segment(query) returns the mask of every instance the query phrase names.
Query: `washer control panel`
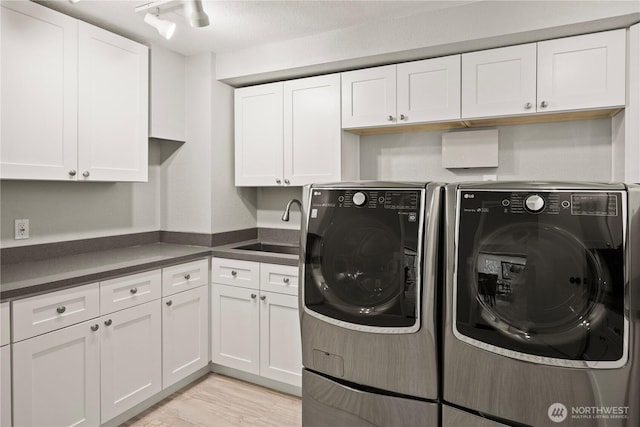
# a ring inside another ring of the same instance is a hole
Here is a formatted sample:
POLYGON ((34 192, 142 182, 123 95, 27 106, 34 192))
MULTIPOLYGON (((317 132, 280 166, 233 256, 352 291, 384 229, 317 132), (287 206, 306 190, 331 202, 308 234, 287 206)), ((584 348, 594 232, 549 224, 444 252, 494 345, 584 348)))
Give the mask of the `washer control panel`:
POLYGON ((505 214, 533 214, 556 215, 589 216, 617 216, 621 214, 621 201, 619 192, 562 191, 506 191, 484 190, 460 190, 460 206, 463 212, 489 212, 496 209, 505 214))
POLYGON ((312 189, 311 200, 311 208, 356 208, 402 210, 410 210, 415 211, 420 208, 420 204, 421 190, 387 189, 320 189, 312 189))

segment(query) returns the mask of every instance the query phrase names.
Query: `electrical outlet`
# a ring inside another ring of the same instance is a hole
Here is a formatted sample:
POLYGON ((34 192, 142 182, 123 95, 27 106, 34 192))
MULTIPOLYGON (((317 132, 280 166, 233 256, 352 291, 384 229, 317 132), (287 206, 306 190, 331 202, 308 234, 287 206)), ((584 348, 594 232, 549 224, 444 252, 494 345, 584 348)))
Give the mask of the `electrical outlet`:
POLYGON ((29 220, 27 219, 18 219, 16 220, 15 221, 15 240, 26 239, 30 238, 29 237, 29 220))

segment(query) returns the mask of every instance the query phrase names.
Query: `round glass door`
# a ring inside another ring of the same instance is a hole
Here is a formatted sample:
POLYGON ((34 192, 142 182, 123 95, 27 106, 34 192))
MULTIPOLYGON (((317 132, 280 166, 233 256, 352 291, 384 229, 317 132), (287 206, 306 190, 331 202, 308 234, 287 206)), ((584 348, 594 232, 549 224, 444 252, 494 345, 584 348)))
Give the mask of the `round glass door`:
POLYGON ((385 311, 404 293, 403 268, 403 249, 398 233, 393 231, 388 225, 374 218, 357 215, 332 225, 321 240, 315 240, 312 251, 314 262, 310 265, 314 278, 314 282, 328 303, 345 312, 356 315, 372 315, 385 311))
POLYGON ((577 238, 560 228, 538 223, 523 223, 499 228, 477 246, 474 263, 475 273, 472 277, 472 291, 481 306, 484 320, 506 334, 517 338, 535 342, 537 337, 544 339, 545 343, 570 340, 573 335, 579 336, 600 320, 603 310, 601 302, 606 284, 600 262, 577 238))

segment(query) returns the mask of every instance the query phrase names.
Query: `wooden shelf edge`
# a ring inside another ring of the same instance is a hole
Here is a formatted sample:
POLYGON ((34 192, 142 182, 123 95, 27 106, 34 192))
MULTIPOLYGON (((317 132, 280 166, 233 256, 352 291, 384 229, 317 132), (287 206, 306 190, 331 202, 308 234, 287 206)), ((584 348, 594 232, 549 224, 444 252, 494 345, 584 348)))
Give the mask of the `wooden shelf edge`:
POLYGON ((342 130, 362 136, 415 132, 469 128, 547 123, 580 120, 586 120, 604 118, 610 118, 618 114, 624 108, 620 107, 604 109, 587 110, 551 113, 540 113, 529 115, 468 119, 443 122, 421 123, 391 126, 348 129, 342 130))

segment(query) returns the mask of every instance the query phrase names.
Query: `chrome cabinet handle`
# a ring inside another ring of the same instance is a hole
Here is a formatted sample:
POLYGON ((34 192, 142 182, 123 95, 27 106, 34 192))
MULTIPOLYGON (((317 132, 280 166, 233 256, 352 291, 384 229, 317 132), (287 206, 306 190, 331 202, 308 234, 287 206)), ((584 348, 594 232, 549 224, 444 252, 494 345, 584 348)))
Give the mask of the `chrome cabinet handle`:
POLYGON ((528 110, 532 108, 533 106, 531 102, 528 102, 526 103, 524 108, 528 110))
POLYGON ((94 332, 98 330, 99 329, 99 325, 97 324, 93 324, 95 325, 92 325, 90 329, 94 332))
POLYGON ((546 101, 542 101, 540 105, 543 109, 544 108, 548 107, 548 102, 546 101))
POLYGON ((258 296, 256 294, 252 293, 251 295, 251 299, 254 299, 258 296))
POLYGON ((66 311, 66 307, 64 306, 60 306, 56 308, 56 311, 60 314, 64 313, 66 311))
POLYGON ((184 275, 184 279, 187 280, 189 280, 191 277, 189 273, 188 273, 184 275))
POLYGON ((400 115, 400 120, 404 120, 403 121, 407 119, 407 117, 403 114, 400 115))
POLYGON ((267 300, 266 299, 266 297, 267 296, 264 295, 260 296, 260 299, 263 301, 267 300))
POLYGON ((88 177, 90 176, 90 172, 89 171, 85 171, 84 173, 83 171, 83 177, 87 178, 88 177))
POLYGON ((280 178, 277 178, 276 181, 277 184, 281 184, 282 182, 280 178))
POLYGON ((285 179, 284 181, 286 185, 289 185, 290 184, 290 180, 289 179, 285 179))
POLYGON ((77 174, 76 170, 71 170, 68 172, 69 176, 73 176, 72 177, 76 175, 77 174))
POLYGON ((394 120, 393 116, 389 115, 387 119, 388 121, 392 121, 394 120))
POLYGON ((171 306, 172 304, 172 300, 168 300, 166 303, 167 306, 171 306))
POLYGON ((237 276, 237 272, 234 270, 232 270, 231 273, 232 276, 235 277, 237 276))
POLYGON ((284 283, 287 284, 289 283, 290 279, 288 277, 284 277, 283 280, 284 283))
POLYGON ((131 288, 130 291, 131 294, 136 294, 138 292, 137 288, 133 287, 135 288, 131 288))
POLYGON ((112 323, 112 319, 109 319, 104 322, 105 326, 110 326, 112 323))

